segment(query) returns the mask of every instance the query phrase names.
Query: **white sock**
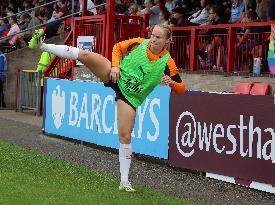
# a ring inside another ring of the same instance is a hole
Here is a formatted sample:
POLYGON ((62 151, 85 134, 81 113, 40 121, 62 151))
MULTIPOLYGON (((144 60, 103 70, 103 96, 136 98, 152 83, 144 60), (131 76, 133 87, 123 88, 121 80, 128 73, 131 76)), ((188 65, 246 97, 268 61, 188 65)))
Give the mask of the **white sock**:
POLYGON ((129 168, 130 170, 131 159, 132 151, 131 144, 120 144, 119 153, 120 171, 121 177, 121 181, 124 182, 128 182, 129 168))
POLYGON ((42 43, 40 47, 41 50, 46 51, 55 55, 61 58, 63 58, 77 60, 79 52, 79 48, 74 47, 65 45, 61 45, 49 44, 42 43))

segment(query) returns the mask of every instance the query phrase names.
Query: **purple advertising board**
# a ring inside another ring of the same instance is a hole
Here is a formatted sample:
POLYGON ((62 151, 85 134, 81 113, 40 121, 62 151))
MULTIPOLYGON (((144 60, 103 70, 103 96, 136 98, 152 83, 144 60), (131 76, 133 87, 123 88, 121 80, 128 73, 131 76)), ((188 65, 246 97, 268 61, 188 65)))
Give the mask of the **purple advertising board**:
POLYGON ((170 120, 169 143, 169 162, 172 166, 234 177, 270 184, 275 186, 275 118, 275 100, 274 96, 260 96, 229 94, 194 93, 189 92, 184 95, 177 95, 171 92, 170 105, 170 120))

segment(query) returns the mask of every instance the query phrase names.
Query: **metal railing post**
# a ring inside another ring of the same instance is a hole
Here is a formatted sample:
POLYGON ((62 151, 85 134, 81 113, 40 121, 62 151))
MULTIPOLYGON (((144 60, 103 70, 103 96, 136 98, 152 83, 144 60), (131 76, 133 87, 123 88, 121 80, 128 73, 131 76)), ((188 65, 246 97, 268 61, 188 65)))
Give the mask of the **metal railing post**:
POLYGON ((20 69, 19 74, 19 98, 18 107, 19 105, 18 110, 19 112, 23 112, 22 106, 23 102, 22 104, 23 98, 23 76, 24 78, 23 73, 20 69))
POLYGON ((82 2, 82 16, 87 16, 87 0, 81 0, 82 2))
POLYGON ((111 59, 112 54, 112 50, 114 43, 114 32, 115 14, 115 2, 111 0, 107 0, 106 4, 107 14, 106 31, 105 37, 106 41, 106 47, 107 49, 105 55, 110 61, 111 59))
POLYGON ((236 50, 236 37, 235 32, 236 34, 236 28, 232 27, 229 27, 228 34, 228 38, 226 43, 227 43, 228 50, 228 54, 226 60, 226 72, 231 72, 235 70, 235 64, 236 58, 235 60, 236 50))
POLYGON ((197 57, 196 57, 197 41, 197 33, 198 33, 196 29, 194 28, 192 28, 191 30, 191 34, 190 51, 190 59, 189 57, 190 72, 194 72, 192 71, 196 70, 196 63, 197 57))
POLYGON ((41 114, 40 109, 41 111, 41 78, 42 74, 41 71, 38 71, 37 74, 37 82, 38 82, 37 86, 37 90, 36 103, 36 116, 40 116, 41 114))

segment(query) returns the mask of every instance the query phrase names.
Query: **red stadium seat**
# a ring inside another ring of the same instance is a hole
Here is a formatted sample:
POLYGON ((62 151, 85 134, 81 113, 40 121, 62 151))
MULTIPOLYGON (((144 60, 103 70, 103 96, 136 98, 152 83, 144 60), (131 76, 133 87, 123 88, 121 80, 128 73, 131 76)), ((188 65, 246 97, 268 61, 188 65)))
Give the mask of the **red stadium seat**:
POLYGON ((65 26, 67 27, 71 26, 72 17, 70 17, 66 19, 65 22, 65 26))
POLYGON ((249 82, 239 82, 235 87, 235 93, 240 94, 250 94, 250 91, 253 85, 253 83, 249 82))
POLYGON ((41 29, 43 29, 45 31, 46 30, 46 26, 42 26, 41 29))
POLYGON ((7 36, 7 35, 9 32, 9 30, 4 30, 2 34, 2 36, 7 36))
POLYGON ((251 89, 250 92, 251 95, 269 95, 270 93, 270 87, 268 83, 254 83, 254 84, 251 89))

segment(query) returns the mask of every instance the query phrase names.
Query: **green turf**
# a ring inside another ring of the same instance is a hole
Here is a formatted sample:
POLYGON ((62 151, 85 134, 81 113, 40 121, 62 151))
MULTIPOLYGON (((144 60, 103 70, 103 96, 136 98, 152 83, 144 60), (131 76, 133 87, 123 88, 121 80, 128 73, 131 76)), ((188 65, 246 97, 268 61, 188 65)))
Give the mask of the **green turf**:
POLYGON ((176 198, 163 193, 138 186, 134 186, 138 191, 134 193, 119 192, 118 188, 119 182, 115 177, 109 176, 90 170, 86 167, 70 163, 47 156, 32 150, 26 149, 0 142, 0 204, 11 205, 15 205, 24 204, 29 205, 33 204, 38 205, 44 205, 42 204, 53 205, 60 204, 65 205, 70 204, 75 205, 77 204, 82 205, 89 204, 102 205, 122 204, 129 205, 142 204, 146 205, 161 204, 167 205, 180 204, 194 204, 194 203, 176 198))

